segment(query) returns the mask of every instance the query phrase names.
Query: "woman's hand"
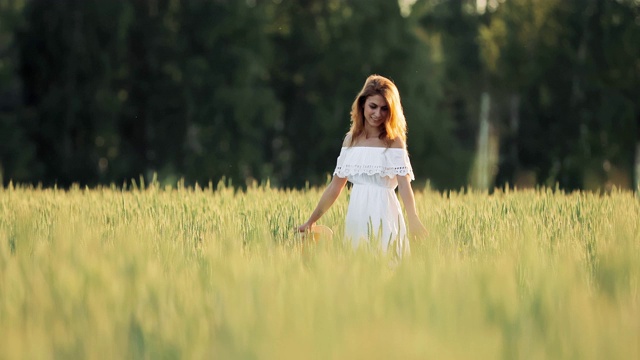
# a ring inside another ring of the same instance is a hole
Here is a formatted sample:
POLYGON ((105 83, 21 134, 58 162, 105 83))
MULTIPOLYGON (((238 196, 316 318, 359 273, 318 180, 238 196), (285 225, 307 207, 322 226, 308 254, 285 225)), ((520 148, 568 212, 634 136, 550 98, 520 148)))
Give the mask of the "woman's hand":
POLYGON ((303 224, 297 227, 296 230, 301 233, 308 232, 312 231, 313 227, 314 227, 315 223, 307 221, 303 224))
POLYGON ((422 223, 417 217, 413 218, 409 218, 409 231, 411 238, 416 239, 423 239, 427 237, 428 236, 428 232, 426 228, 422 223))
POLYGON ((419 238, 425 238, 428 236, 428 232, 426 228, 420 223, 416 224, 415 223, 412 227, 410 224, 410 233, 412 237, 419 238))

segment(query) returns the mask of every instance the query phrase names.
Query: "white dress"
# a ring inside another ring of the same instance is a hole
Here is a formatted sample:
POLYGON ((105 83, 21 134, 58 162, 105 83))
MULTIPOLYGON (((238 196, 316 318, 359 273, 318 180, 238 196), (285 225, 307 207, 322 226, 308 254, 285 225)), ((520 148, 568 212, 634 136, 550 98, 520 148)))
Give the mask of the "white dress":
POLYGON ((395 189, 398 185, 396 175, 405 176, 409 173, 411 181, 415 179, 406 149, 377 147, 342 147, 334 174, 339 177, 348 179, 353 185, 351 190, 345 225, 345 239, 350 240, 355 249, 366 241, 385 252, 394 251, 397 256, 401 257, 408 254, 410 250, 406 227, 399 201, 395 193, 395 189))

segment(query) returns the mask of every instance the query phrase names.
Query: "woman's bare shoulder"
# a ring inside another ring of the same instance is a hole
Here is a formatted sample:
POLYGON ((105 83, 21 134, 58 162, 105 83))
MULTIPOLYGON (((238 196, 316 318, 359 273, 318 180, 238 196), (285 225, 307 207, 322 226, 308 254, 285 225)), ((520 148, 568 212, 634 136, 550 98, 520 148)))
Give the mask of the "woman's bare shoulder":
POLYGON ((349 131, 349 133, 347 133, 344 139, 342 146, 345 147, 349 147, 351 145, 352 139, 352 135, 349 131))
POLYGON ((391 144, 390 147, 391 148, 405 149, 406 147, 404 140, 399 137, 396 137, 391 144))

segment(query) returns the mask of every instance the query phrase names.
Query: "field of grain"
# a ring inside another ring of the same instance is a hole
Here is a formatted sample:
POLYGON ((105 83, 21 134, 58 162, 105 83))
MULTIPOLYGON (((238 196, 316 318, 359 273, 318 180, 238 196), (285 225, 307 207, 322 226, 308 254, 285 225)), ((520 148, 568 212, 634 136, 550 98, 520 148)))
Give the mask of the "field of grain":
POLYGON ((431 234, 412 245, 412 255, 394 267, 385 256, 366 249, 354 251, 340 240, 349 193, 344 193, 320 222, 335 230, 334 240, 304 247, 291 230, 311 212, 323 189, 280 190, 254 185, 243 192, 215 183, 205 188, 141 186, 123 191, 117 188, 54 190, 11 186, 0 190, 0 359, 101 358, 200 359, 639 359, 640 351, 640 200, 631 192, 615 191, 608 194, 568 193, 546 189, 487 193, 467 191, 445 193, 416 189, 417 210, 431 234))

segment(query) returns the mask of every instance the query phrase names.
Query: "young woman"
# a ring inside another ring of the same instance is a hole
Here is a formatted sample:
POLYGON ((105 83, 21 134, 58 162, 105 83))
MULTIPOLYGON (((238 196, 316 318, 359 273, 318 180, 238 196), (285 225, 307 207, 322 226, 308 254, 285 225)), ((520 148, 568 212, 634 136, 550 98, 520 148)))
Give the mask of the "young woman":
POLYGON ((367 79, 362 89, 354 101, 351 110, 351 128, 344 140, 332 180, 324 192, 308 220, 296 229, 301 232, 310 231, 325 212, 330 208, 342 191, 347 181, 353 184, 351 191, 345 226, 345 239, 349 239, 355 248, 367 240, 386 252, 393 252, 400 257, 409 253, 410 249, 407 231, 401 208, 395 193, 396 186, 406 209, 410 233, 415 236, 426 236, 426 230, 417 215, 413 191, 410 182, 414 177, 406 148, 406 123, 401 104, 398 89, 391 80, 378 75, 371 75, 367 79))

